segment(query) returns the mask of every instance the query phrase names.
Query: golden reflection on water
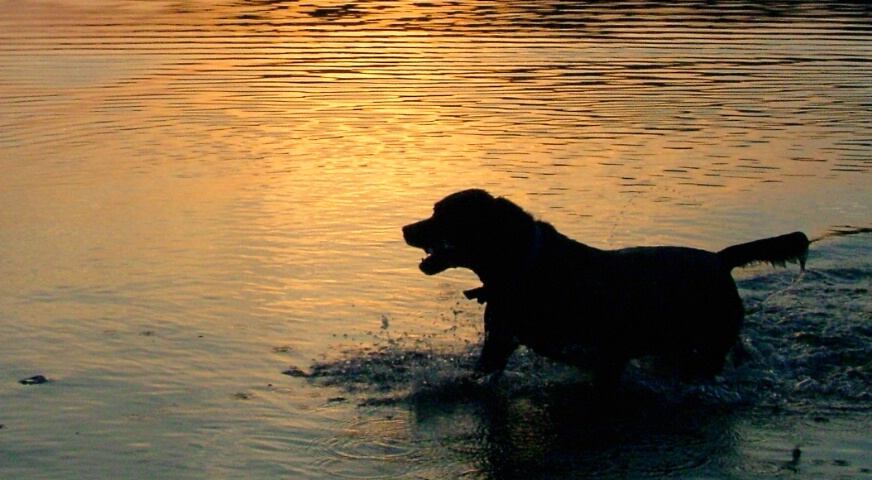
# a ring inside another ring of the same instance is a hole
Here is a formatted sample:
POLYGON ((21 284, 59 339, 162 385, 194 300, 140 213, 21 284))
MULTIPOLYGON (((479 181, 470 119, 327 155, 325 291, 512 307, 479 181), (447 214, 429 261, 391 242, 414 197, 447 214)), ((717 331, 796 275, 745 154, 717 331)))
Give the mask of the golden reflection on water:
POLYGON ((322 403, 323 390, 313 391, 279 376, 281 369, 373 341, 369 333, 388 321, 387 333, 460 342, 445 334, 459 311, 476 319, 478 306, 459 301, 458 291, 476 284, 467 272, 426 279, 415 269, 421 253, 403 245, 399 226, 430 214, 432 203, 453 190, 480 185, 512 199, 574 237, 600 247, 674 242, 709 248, 800 228, 815 236, 835 225, 869 223, 872 194, 869 184, 869 15, 808 3, 777 16, 761 16, 755 5, 732 1, 713 18, 708 5, 539 2, 472 2, 459 5, 423 2, 311 3, 287 2, 27 2, 0 0, 0 206, 0 311, 0 336, 9 340, 0 363, 17 376, 45 372, 73 403, 50 398, 52 409, 3 384, 0 395, 29 425, 2 418, 8 436, 26 440, 22 458, 47 444, 92 464, 113 463, 112 454, 142 455, 142 432, 160 453, 187 467, 207 465, 230 477, 242 470, 240 457, 264 464, 282 464, 283 454, 236 441, 256 439, 296 450, 336 433, 334 420, 348 416, 347 405, 322 403), (89 454, 48 441, 58 435, 50 421, 84 433, 89 454), (106 415, 113 428, 92 429, 106 415))
MULTIPOLYGON (((276 303, 310 302, 320 309, 349 294, 379 297, 359 284, 394 290, 396 274, 413 283, 415 254, 403 248, 397 227, 427 214, 433 201, 458 188, 482 186, 509 197, 574 236, 603 247, 643 243, 687 243, 709 248, 799 227, 817 233, 837 223, 858 224, 869 219, 868 158, 864 100, 869 90, 863 37, 824 23, 772 21, 749 33, 735 26, 749 13, 739 9, 721 24, 711 24, 681 6, 655 5, 647 17, 556 3, 447 6, 423 3, 316 6, 268 2, 153 6, 128 1, 110 15, 90 2, 66 3, 63 16, 52 4, 5 2, 2 83, 4 183, 4 230, 14 253, 12 277, 58 285, 81 279, 83 258, 137 270, 144 260, 160 265, 166 278, 180 265, 224 270, 231 277, 253 260, 263 265, 251 273, 265 276, 289 297, 276 303), (30 264, 65 265, 37 275, 30 264), (62 271, 70 278, 49 281, 62 271)), ((261 284, 243 275, 236 281, 261 284)))
POLYGON ((5 2, 2 83, 4 138, 3 232, 12 252, 7 287, 20 293, 76 283, 124 289, 125 277, 156 291, 172 277, 194 277, 205 283, 186 294, 211 299, 247 290, 267 313, 293 309, 300 318, 343 318, 338 331, 360 316, 377 318, 384 310, 383 295, 417 286, 417 253, 403 246, 398 226, 428 214, 433 201, 457 189, 480 185, 510 198, 572 235, 600 247, 649 243, 681 243, 710 248, 797 228, 819 233, 836 223, 855 224, 867 222, 870 190, 863 185, 869 167, 864 102, 869 90, 863 37, 824 22, 762 23, 755 32, 737 28, 747 11, 714 24, 679 6, 655 5, 647 16, 553 3, 448 6, 420 3, 317 6, 267 2, 180 6, 126 2, 111 15, 92 3, 66 3, 63 15, 51 4, 5 2), (215 293, 206 285, 219 277, 226 280, 215 293))

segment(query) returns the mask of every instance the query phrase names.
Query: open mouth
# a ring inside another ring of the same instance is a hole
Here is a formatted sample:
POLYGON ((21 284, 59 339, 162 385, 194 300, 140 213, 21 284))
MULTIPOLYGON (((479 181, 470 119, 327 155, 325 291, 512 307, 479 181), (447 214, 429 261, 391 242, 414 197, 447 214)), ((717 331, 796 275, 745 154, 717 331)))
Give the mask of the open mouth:
POLYGON ((418 266, 424 274, 431 275, 439 273, 453 266, 451 258, 454 246, 443 240, 434 245, 430 245, 422 247, 427 255, 418 266))
POLYGON ((441 236, 439 228, 435 227, 432 219, 428 219, 403 227, 403 235, 406 242, 410 246, 423 249, 427 256, 420 261, 419 267, 422 272, 428 275, 433 275, 456 266, 456 246, 441 236))

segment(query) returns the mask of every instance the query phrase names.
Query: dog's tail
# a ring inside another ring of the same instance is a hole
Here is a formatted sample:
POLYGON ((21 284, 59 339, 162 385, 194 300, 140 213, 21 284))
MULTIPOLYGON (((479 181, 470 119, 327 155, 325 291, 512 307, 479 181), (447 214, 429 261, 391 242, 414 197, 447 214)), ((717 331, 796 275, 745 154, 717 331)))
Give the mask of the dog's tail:
POLYGON ((804 271, 808 251, 809 241, 806 235, 800 231, 788 234, 728 247, 717 253, 721 262, 730 269, 756 263, 769 263, 775 266, 784 266, 787 262, 800 264, 800 268, 804 271))

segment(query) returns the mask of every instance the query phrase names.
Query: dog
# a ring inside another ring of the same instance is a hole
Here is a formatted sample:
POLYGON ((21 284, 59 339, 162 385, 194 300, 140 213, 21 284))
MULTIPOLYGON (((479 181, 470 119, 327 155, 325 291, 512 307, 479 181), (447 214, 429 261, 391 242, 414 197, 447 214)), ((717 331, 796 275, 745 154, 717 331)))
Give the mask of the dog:
POLYGON ((634 247, 615 250, 602 250, 580 243, 558 232, 553 226, 537 219, 512 202, 476 188, 451 194, 435 204, 432 217, 403 227, 405 243, 427 252, 418 268, 427 275, 434 275, 451 268, 467 268, 474 272, 484 285, 465 292, 467 297, 487 304, 484 313, 484 341, 476 368, 479 376, 503 372, 510 356, 522 344, 537 354, 593 370, 595 385, 604 390, 616 390, 629 360, 649 356, 660 357, 688 378, 711 378, 721 373, 728 354, 737 342, 744 317, 744 307, 731 273, 734 268, 762 262, 783 266, 786 262, 797 263, 804 269, 810 240, 802 231, 729 247, 718 252, 675 246, 634 247))

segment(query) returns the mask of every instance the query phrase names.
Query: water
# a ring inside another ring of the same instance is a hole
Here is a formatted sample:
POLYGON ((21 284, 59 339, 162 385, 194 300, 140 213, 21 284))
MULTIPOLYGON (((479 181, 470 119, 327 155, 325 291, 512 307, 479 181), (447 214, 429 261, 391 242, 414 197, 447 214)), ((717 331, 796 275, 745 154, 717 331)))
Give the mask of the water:
POLYGON ((870 321, 870 234, 826 235, 870 227, 872 23, 864 2, 384 2, 174 1, 0 1, 0 166, 0 339, 0 476, 12 478, 524 478, 633 477, 738 478, 869 476, 870 321), (506 378, 494 391, 466 379, 481 335, 480 307, 459 294, 478 283, 467 271, 425 278, 416 269, 421 253, 402 244, 399 226, 429 215, 432 203, 451 191, 480 186, 512 199, 576 239, 603 248, 642 244, 680 244, 712 249, 801 228, 815 238, 807 272, 758 268, 735 272, 749 313, 743 339, 749 358, 712 385, 675 385, 643 363, 630 368, 621 405, 609 412, 592 403, 584 374, 520 352, 506 378), (18 381, 40 373, 49 383, 22 386, 18 381))

